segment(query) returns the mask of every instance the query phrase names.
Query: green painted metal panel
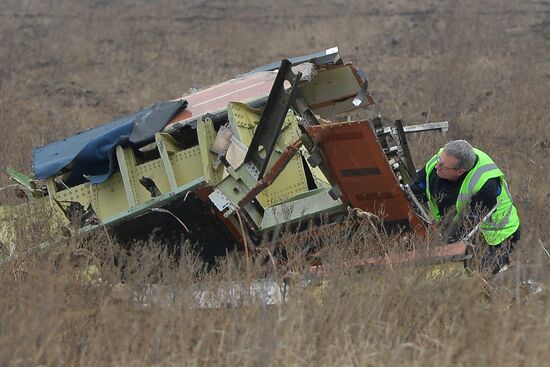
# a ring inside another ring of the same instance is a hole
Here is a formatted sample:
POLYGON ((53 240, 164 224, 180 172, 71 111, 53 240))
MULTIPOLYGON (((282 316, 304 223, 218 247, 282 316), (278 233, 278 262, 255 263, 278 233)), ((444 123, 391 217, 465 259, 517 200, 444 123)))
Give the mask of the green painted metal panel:
POLYGON ((337 211, 344 210, 345 206, 340 199, 334 200, 328 193, 331 188, 319 188, 321 189, 312 190, 296 197, 286 202, 265 209, 261 225, 260 232, 272 230, 278 226, 296 223, 300 221, 305 221, 313 217, 321 215, 326 215, 337 211))

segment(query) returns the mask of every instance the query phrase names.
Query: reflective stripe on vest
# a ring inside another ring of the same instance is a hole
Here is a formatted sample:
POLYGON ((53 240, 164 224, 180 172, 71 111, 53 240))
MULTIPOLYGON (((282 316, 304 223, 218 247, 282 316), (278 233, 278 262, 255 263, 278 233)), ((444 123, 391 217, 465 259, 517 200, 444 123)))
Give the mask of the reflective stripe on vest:
POLYGON ((426 196, 428 200, 428 204, 432 214, 433 218, 437 221, 441 219, 441 215, 438 208, 437 204, 431 195, 430 188, 430 183, 429 175, 433 170, 437 164, 438 160, 438 156, 442 151, 444 149, 440 149, 439 152, 428 161, 425 166, 426 178, 426 196))
MULTIPOLYGON (((501 186, 503 186, 506 193, 509 199, 511 204, 510 206, 503 217, 504 218, 501 218, 500 222, 494 222, 490 217, 486 222, 490 227, 491 228, 486 228, 486 230, 499 230, 503 228, 509 223, 511 214, 514 208, 513 203, 513 199, 509 191, 509 189, 506 181, 505 180, 501 180, 501 186)), ((497 203, 497 205, 499 204, 501 203, 497 203)))
POLYGON ((474 172, 471 178, 468 186, 468 190, 466 194, 459 193, 457 200, 461 201, 466 202, 470 201, 473 195, 474 189, 476 185, 479 181, 484 173, 494 170, 498 170, 498 168, 493 162, 492 164, 488 164, 480 167, 474 172))

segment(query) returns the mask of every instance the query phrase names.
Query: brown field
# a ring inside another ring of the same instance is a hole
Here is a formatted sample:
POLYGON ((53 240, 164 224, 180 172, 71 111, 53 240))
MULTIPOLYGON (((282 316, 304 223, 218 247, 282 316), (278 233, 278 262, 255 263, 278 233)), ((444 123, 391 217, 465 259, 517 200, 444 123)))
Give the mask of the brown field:
MULTIPOLYGON (((194 86, 204 87, 273 61, 338 46, 342 55, 367 73, 371 92, 378 104, 372 110, 360 112, 363 118, 381 113, 388 123, 401 117, 406 123, 449 120, 450 128, 446 135, 428 134, 411 138, 413 156, 418 167, 449 139, 464 138, 490 154, 505 173, 522 219, 522 239, 513 259, 514 269, 498 279, 486 279, 477 273, 438 280, 427 279, 419 268, 398 267, 355 273, 341 265, 352 256, 351 247, 367 250, 375 237, 367 228, 344 244, 336 234, 321 234, 318 239, 327 246, 323 255, 331 270, 327 284, 312 291, 297 290, 285 305, 268 307, 257 305, 206 311, 188 307, 197 280, 207 287, 237 279, 247 281, 260 275, 263 269, 253 264, 248 270, 239 258, 230 258, 215 271, 204 273, 190 254, 175 269, 153 245, 132 257, 123 269, 111 260, 118 249, 105 236, 84 240, 71 239, 53 251, 35 254, 0 269, 0 366, 110 365, 147 366, 182 365, 454 365, 537 366, 550 364, 550 302, 546 289, 539 295, 528 295, 522 284, 530 278, 543 286, 550 283, 550 175, 550 1, 371 0, 287 1, 111 0, 1 0, 0 7, 0 168, 7 166, 31 173, 32 148, 127 114, 160 100, 177 98, 194 86), (73 274, 84 261, 99 268, 102 282, 91 284, 73 274), (162 284, 164 292, 177 296, 169 303, 143 298, 150 283, 162 284), (124 279, 125 289, 114 287, 124 279)), ((304 270, 303 253, 291 251, 290 270, 304 270)), ((39 222, 27 235, 30 242, 45 235, 39 222)), ((13 202, 8 190, 0 192, 0 203, 13 202)), ((10 183, 4 172, 0 172, 0 187, 10 183)), ((393 246, 381 234, 377 245, 393 246)))

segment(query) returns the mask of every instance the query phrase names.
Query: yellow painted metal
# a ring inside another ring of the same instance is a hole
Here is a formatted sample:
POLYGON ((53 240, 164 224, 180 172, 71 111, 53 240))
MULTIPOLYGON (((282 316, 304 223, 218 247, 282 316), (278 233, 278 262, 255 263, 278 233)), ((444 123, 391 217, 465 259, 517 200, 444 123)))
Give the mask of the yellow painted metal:
MULTIPOLYGON (((86 208, 91 204, 98 217, 103 221, 119 215, 132 207, 128 204, 127 194, 121 172, 115 172, 108 180, 100 184, 94 184, 86 183, 63 190, 58 191, 55 195, 57 200, 61 203, 74 202, 79 202, 86 208)), ((135 201, 134 206, 151 200, 151 195, 139 182, 139 178, 147 177, 152 179, 161 193, 173 192, 170 185, 162 158, 155 159, 135 166, 135 160, 131 151, 124 150, 118 154, 123 156, 128 172, 128 178, 134 193, 135 201)), ((166 144, 168 153, 173 170, 175 183, 178 186, 184 185, 203 176, 200 152, 198 146, 183 150, 174 146, 166 144)))
POLYGON ((16 206, 0 206, 0 241, 4 247, 0 249, 3 253, 4 256, 10 255, 14 250, 15 245, 18 241, 18 235, 19 231, 16 224, 18 218, 20 218, 22 214, 20 208, 28 204, 21 204, 16 206))
MULTIPOLYGON (((34 204, 27 203, 7 209, 1 208, 0 217, 13 216, 17 220, 36 212, 35 205, 42 205, 49 202, 55 213, 56 223, 68 223, 59 206, 67 207, 71 202, 77 202, 87 209, 90 204, 101 221, 106 221, 152 199, 151 194, 139 182, 140 178, 145 177, 152 179, 161 193, 173 192, 178 188, 202 177, 210 184, 214 185, 220 182, 224 169, 213 170, 212 165, 214 156, 209 149, 216 135, 212 122, 199 121, 197 128, 199 145, 183 150, 172 137, 165 133, 157 133, 155 137, 160 158, 141 163, 137 161, 131 148, 116 147, 116 154, 120 169, 102 184, 85 183, 65 189, 58 189, 54 177, 47 179, 49 197, 34 204)), ((261 206, 268 207, 278 204, 307 191, 307 183, 300 153, 296 154, 272 185, 257 196, 261 206)), ((229 103, 228 114, 232 130, 236 138, 245 146, 249 146, 262 112, 241 103, 229 103)), ((298 122, 291 109, 284 122, 282 130, 267 168, 269 170, 287 147, 299 138, 298 122)), ((11 241, 14 236, 8 225, 0 228, 0 239, 11 241)), ((315 178, 324 181, 320 171, 313 169, 315 178)))
POLYGON ((427 279, 443 279, 460 275, 464 275, 464 265, 462 261, 449 261, 433 265, 427 266, 425 270, 427 279))
POLYGON ((40 236, 35 240, 40 241, 48 240, 60 235, 59 227, 70 224, 68 220, 59 206, 54 201, 52 205, 47 197, 43 197, 17 205, 0 207, 0 240, 6 248, 2 249, 5 255, 10 255, 27 250, 26 246, 30 246, 34 236, 40 236), (9 254, 5 253, 7 247, 9 254))
MULTIPOLYGON (((123 202, 125 195, 124 185, 120 173, 116 173, 104 183, 97 185, 92 185, 92 197, 96 196, 96 204, 94 208, 102 220, 111 218, 130 208, 127 201, 123 202)), ((172 166, 177 186, 181 186, 202 176, 203 174, 199 149, 197 146, 192 148, 178 151, 170 155, 170 159, 172 166)), ((136 178, 147 177, 153 180, 161 193, 171 192, 164 164, 160 158, 137 165, 134 169, 134 174, 136 178)), ((134 186, 137 196, 137 204, 145 203, 152 198, 150 193, 139 182, 134 186)))
POLYGON ((211 119, 208 118, 204 120, 200 119, 197 122, 197 132, 202 164, 206 182, 212 185, 214 185, 220 182, 223 176, 223 165, 220 164, 215 170, 214 167, 214 156, 210 149, 211 145, 214 143, 216 136, 216 132, 214 129, 213 123, 211 119))
POLYGON ((352 103, 353 97, 359 92, 360 88, 356 76, 353 71, 351 65, 344 65, 346 66, 326 69, 318 72, 310 82, 306 83, 300 87, 300 92, 308 106, 312 108, 313 112, 324 117, 329 117, 339 113, 355 109, 352 103))
POLYGON ((170 156, 178 151, 176 142, 172 136, 166 133, 155 133, 155 139, 157 146, 166 175, 171 190, 175 190, 177 187, 177 185, 171 161, 170 156))
POLYGON ((100 184, 87 184, 91 192, 92 201, 94 210, 101 220, 105 220, 116 215, 121 212, 129 209, 128 201, 127 200, 122 178, 119 171, 111 176, 108 180, 100 184))
MULTIPOLYGON (((278 204, 308 190, 307 183, 300 154, 296 154, 273 183, 257 196, 258 200, 263 207, 267 207, 278 204)), ((245 104, 233 102, 228 104, 228 116, 230 124, 234 134, 245 146, 249 146, 261 115, 260 111, 252 108, 245 104)), ((287 146, 299 139, 300 133, 298 126, 298 122, 292 110, 289 110, 280 135, 268 164, 267 170, 269 170, 278 159, 287 146)))
MULTIPOLYGON (((152 179, 161 193, 169 192, 174 190, 171 187, 163 160, 160 158, 139 164, 136 168, 136 174, 138 178, 146 177, 152 179)), ((143 203, 151 199, 151 194, 138 182, 139 204, 143 203)), ((174 182, 176 186, 177 188, 177 182, 174 182)))
POLYGON ((82 184, 63 190, 59 191, 56 195, 57 200, 61 203, 71 202, 78 202, 86 208, 91 204, 91 192, 89 184, 82 184))
POLYGON ((331 186, 328 180, 319 167, 312 167, 307 160, 309 156, 309 154, 304 146, 303 145, 300 149, 301 154, 306 158, 306 162, 311 172, 316 185, 318 188, 327 187, 331 186))
POLYGON ((128 202, 128 206, 131 208, 136 206, 138 201, 136 189, 137 189, 136 185, 135 168, 136 164, 135 157, 133 153, 130 149, 124 149, 120 146, 116 146, 116 155, 121 175, 126 196, 128 202))
POLYGON ((195 146, 188 149, 182 150, 174 154, 171 159, 173 165, 176 182, 178 186, 184 185, 203 176, 204 172, 203 171, 201 156, 199 146, 195 146))
POLYGON ((152 179, 161 193, 171 191, 162 158, 149 161, 138 166, 132 149, 127 149, 117 146, 116 149, 120 172, 128 203, 129 208, 134 207, 151 199, 152 195, 144 186, 140 184, 139 180, 144 177, 152 179))

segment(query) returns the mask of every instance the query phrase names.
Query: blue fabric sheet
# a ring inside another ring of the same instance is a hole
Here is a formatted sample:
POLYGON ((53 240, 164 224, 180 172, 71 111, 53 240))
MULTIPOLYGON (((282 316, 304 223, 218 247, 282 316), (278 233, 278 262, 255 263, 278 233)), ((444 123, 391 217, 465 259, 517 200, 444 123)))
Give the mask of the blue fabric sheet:
POLYGON ((161 131, 176 113, 187 106, 187 102, 183 100, 160 102, 141 111, 95 128, 89 129, 64 139, 33 150, 33 166, 35 178, 44 179, 55 175, 67 168, 71 168, 71 176, 65 181, 70 186, 84 181, 85 176, 92 183, 101 183, 108 179, 116 168, 116 162, 115 149, 117 145, 131 145, 137 149, 153 140, 155 132, 161 131), (136 134, 136 122, 138 122, 139 134, 139 141, 131 141, 129 137, 136 134), (148 132, 143 130, 148 124, 150 127, 148 132))

